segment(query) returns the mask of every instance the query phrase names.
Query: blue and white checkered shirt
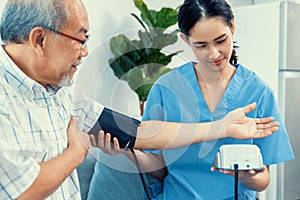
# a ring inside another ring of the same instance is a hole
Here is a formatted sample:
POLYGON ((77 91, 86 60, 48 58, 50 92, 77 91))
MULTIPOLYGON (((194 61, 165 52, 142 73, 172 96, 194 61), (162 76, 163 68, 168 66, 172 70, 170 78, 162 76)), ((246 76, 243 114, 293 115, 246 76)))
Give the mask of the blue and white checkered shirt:
MULTIPOLYGON (((78 129, 87 132, 91 129, 103 110, 103 106, 90 99, 83 95, 83 93, 72 87, 57 89, 48 86, 47 90, 39 84, 31 79, 18 68, 12 61, 3 49, 0 46, 0 195, 1 199, 15 199, 30 187, 38 175, 40 169, 39 162, 43 162, 51 159, 61 154, 67 148, 67 136, 66 132, 71 115, 76 116, 78 129)), ((80 193, 79 184, 76 169, 48 199, 80 199, 80 193)))

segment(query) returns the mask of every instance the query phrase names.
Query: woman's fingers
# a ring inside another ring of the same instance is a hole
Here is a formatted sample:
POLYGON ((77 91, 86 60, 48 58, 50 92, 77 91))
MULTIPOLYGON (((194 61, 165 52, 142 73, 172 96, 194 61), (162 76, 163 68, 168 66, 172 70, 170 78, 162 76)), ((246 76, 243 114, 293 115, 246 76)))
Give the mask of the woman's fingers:
POLYGON ((279 126, 279 122, 271 122, 273 123, 269 123, 263 124, 265 123, 258 124, 256 125, 257 129, 261 130, 265 130, 269 129, 272 130, 270 129, 277 131, 276 128, 277 130, 279 126))
POLYGON ((255 120, 256 124, 266 124, 271 122, 274 121, 274 117, 268 117, 264 118, 256 118, 255 120))
POLYGON ((246 114, 254 110, 255 109, 257 104, 256 103, 255 101, 254 103, 252 103, 244 107, 242 107, 242 111, 246 114))

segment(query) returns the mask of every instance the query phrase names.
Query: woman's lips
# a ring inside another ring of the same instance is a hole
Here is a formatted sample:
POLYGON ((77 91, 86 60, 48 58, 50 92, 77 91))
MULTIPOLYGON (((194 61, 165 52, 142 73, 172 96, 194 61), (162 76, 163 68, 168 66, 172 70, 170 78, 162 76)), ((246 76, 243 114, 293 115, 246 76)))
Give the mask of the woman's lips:
POLYGON ((217 66, 222 64, 223 60, 224 59, 220 59, 212 62, 214 63, 213 64, 217 66))

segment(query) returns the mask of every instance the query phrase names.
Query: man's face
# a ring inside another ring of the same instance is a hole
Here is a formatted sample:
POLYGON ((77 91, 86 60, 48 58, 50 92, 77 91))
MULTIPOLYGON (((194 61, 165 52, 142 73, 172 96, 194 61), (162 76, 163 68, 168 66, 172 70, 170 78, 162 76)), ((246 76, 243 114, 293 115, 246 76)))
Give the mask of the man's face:
POLYGON ((87 13, 81 1, 79 0, 69 0, 68 3, 69 14, 70 14, 68 23, 61 32, 67 36, 59 34, 46 30, 49 37, 49 41, 47 44, 47 48, 45 48, 45 63, 44 69, 40 69, 40 73, 43 78, 42 85, 46 85, 50 84, 60 86, 68 86, 72 84, 74 75, 77 70, 77 67, 80 63, 82 57, 86 57, 88 55, 88 51, 87 46, 83 47, 80 41, 84 41, 87 37, 87 33, 89 26, 87 13), (79 39, 77 40, 71 39, 69 36, 79 39))

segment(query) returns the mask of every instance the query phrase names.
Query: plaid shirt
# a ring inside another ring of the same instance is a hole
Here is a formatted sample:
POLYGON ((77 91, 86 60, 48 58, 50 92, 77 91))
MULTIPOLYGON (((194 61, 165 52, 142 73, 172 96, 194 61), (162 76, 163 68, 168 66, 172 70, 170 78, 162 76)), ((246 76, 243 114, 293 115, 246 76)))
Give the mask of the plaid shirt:
MULTIPOLYGON (((63 88, 57 89, 50 86, 46 89, 23 73, 13 62, 2 48, 0 48, 0 195, 1 199, 15 199, 21 194, 29 188, 37 177, 40 169, 39 162, 44 162, 60 155, 67 147, 67 136, 66 132, 71 115, 76 116, 78 129, 87 132, 91 129, 103 110, 103 106, 86 97, 83 93, 73 87, 63 88)), ((48 199, 81 199, 79 185, 76 169, 48 199)))

